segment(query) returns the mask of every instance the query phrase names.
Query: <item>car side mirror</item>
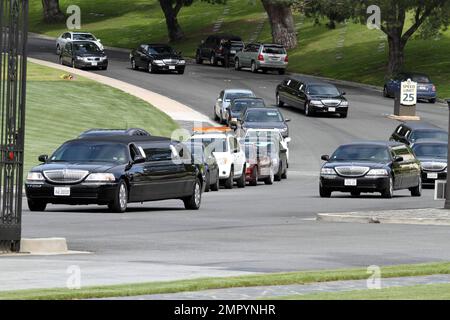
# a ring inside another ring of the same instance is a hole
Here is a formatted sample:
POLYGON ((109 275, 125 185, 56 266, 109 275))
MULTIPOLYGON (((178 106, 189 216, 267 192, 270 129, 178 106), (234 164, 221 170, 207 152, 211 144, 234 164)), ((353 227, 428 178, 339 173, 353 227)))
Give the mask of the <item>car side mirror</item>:
POLYGON ((325 161, 329 161, 330 159, 329 155, 322 155, 321 158, 321 160, 325 161))
POLYGON ((44 163, 46 163, 48 160, 48 155, 41 155, 38 157, 38 161, 44 163))
POLYGON ((140 164, 145 162, 147 160, 142 156, 139 155, 135 156, 135 157, 133 161, 133 164, 140 164))
POLYGON ((98 42, 101 42, 101 39, 97 39, 98 42))
POLYGON ((285 122, 291 122, 291 119, 285 119, 285 122))
POLYGON ((404 160, 405 159, 401 156, 398 156, 394 158, 394 162, 399 163, 399 162, 403 162, 404 160))

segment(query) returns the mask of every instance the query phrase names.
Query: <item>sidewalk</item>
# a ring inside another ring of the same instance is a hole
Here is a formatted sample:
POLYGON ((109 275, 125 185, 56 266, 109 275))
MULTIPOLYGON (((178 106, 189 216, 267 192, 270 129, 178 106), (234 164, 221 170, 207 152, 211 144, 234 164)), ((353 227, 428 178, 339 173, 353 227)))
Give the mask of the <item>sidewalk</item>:
MULTIPOLYGON (((251 300, 269 298, 283 297, 293 295, 301 295, 325 292, 337 292, 359 290, 367 290, 367 280, 352 280, 350 281, 340 281, 317 283, 301 285, 270 286, 221 289, 192 292, 188 292, 169 294, 150 295, 133 297, 113 298, 107 300, 120 300, 251 300)), ((404 286, 411 286, 429 284, 443 284, 450 283, 450 275, 432 275, 430 276, 395 278, 381 279, 381 288, 386 288, 404 286)))

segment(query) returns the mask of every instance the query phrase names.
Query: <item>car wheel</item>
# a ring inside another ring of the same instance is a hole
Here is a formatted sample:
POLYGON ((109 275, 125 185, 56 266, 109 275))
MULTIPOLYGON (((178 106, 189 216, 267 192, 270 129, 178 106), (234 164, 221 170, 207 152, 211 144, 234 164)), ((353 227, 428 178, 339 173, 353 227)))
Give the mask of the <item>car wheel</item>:
POLYGON ((62 56, 59 56, 59 63, 62 65, 64 65, 63 61, 62 56))
POLYGON ((252 178, 249 184, 252 186, 257 186, 259 178, 258 172, 258 168, 255 166, 252 173, 252 178))
POLYGON ((311 112, 309 103, 306 103, 305 106, 305 116, 310 117, 312 114, 312 112, 311 112))
POLYGON ((215 54, 212 54, 210 58, 210 64, 216 66, 217 66, 218 63, 216 58, 215 54))
POLYGON ((235 59, 235 69, 236 71, 240 71, 241 69, 240 63, 239 59, 235 59))
POLYGON ((282 179, 287 179, 288 174, 287 171, 288 171, 287 166, 287 162, 286 164, 286 168, 282 175, 281 176, 282 179))
POLYGON ((422 180, 420 176, 419 175, 418 181, 418 185, 415 187, 410 189, 411 195, 413 197, 421 197, 422 193, 422 180))
POLYGON ((203 64, 203 59, 201 57, 199 52, 197 52, 196 55, 196 63, 199 64, 203 64))
POLYGON ((392 177, 390 177, 389 180, 389 184, 383 192, 382 191, 382 196, 385 198, 389 199, 393 197, 394 193, 394 181, 392 177))
POLYGON ((319 191, 321 199, 322 198, 330 198, 332 193, 331 191, 321 186, 320 185, 319 191))
POLYGON ((149 73, 154 73, 155 71, 153 67, 151 61, 148 65, 148 68, 147 69, 149 73))
POLYGON ((349 112, 344 112, 340 114, 340 117, 345 119, 346 117, 347 119, 348 113, 349 112))
POLYGON ((238 189, 239 188, 245 188, 246 184, 246 173, 245 175, 246 169, 244 165, 243 167, 242 173, 241 175, 237 182, 238 189))
POLYGON ((28 199, 28 207, 31 212, 40 212, 45 211, 46 207, 47 207, 47 203, 42 201, 28 199))
POLYGON ((183 69, 179 71, 178 72, 179 75, 183 75, 185 72, 185 70, 183 69))
POLYGON ((197 210, 200 208, 201 204, 202 195, 201 188, 201 184, 198 178, 197 178, 193 187, 193 191, 192 195, 188 197, 183 200, 185 207, 188 210, 197 210))
POLYGON ((256 73, 258 72, 258 69, 255 61, 252 61, 251 66, 251 72, 256 73))
POLYGON ((71 63, 72 67, 72 68, 76 68, 76 65, 75 60, 72 60, 72 65, 71 63))
POLYGON ((383 96, 387 98, 389 97, 388 90, 386 86, 384 86, 383 92, 383 96))
POLYGON ((284 75, 286 72, 286 70, 284 69, 279 69, 278 71, 279 75, 284 75))
POLYGON ((215 107, 214 110, 214 119, 215 121, 219 121, 220 119, 215 110, 215 107))
POLYGON ((215 183, 210 186, 212 187, 210 187, 212 191, 216 192, 219 191, 220 187, 219 172, 217 172, 217 176, 216 181, 215 183))
POLYGON ((59 55, 61 54, 61 51, 59 43, 56 47, 56 54, 59 55))
POLYGON ((429 103, 435 104, 436 103, 436 99, 434 98, 432 99, 431 100, 430 98, 429 103))
POLYGON ((272 185, 274 182, 274 174, 272 169, 270 169, 269 177, 267 177, 264 181, 266 185, 272 185))
POLYGON ((123 213, 127 210, 128 198, 128 189, 126 183, 122 180, 118 184, 114 199, 108 206, 110 210, 111 211, 117 213, 123 213))
POLYGON ((208 172, 205 179, 205 188, 204 192, 206 193, 210 191, 210 172, 208 172))
POLYGON ((226 179, 225 184, 225 188, 227 189, 231 189, 233 188, 234 180, 234 169, 232 168, 230 172, 230 174, 228 178, 226 179))
POLYGON ((131 59, 131 66, 133 70, 138 70, 138 67, 137 67, 135 59, 133 59, 135 58, 131 59))
POLYGON ((282 102, 278 93, 276 95, 276 102, 277 106, 281 108, 282 107, 284 107, 284 102, 282 102))

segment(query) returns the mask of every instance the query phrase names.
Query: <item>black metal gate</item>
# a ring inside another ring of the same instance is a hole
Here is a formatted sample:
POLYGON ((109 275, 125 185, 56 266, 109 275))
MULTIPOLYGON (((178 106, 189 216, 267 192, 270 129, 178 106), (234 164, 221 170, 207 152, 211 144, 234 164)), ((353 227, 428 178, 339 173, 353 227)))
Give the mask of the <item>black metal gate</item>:
POLYGON ((0 51, 1 55, 0 68, 0 112, 1 116, 0 141, 0 251, 16 251, 20 249, 21 229, 24 150, 25 110, 26 92, 26 58, 28 6, 28 0, 0 0, 0 51))

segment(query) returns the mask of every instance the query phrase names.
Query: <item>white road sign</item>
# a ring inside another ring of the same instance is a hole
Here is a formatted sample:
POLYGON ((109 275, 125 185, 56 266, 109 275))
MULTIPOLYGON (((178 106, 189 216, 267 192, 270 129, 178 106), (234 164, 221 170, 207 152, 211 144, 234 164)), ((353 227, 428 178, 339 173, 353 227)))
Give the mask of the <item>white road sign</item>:
POLYGON ((412 81, 411 82, 411 78, 406 81, 401 83, 400 101, 401 105, 408 106, 413 106, 417 104, 417 83, 412 81))

